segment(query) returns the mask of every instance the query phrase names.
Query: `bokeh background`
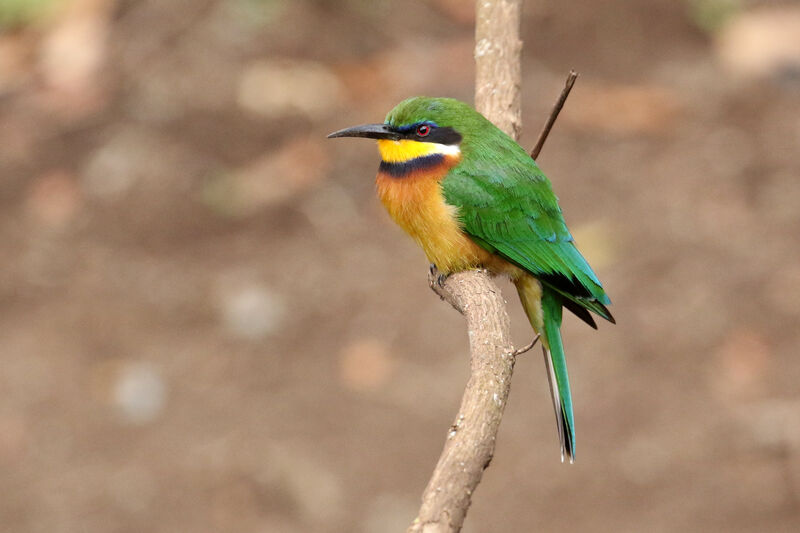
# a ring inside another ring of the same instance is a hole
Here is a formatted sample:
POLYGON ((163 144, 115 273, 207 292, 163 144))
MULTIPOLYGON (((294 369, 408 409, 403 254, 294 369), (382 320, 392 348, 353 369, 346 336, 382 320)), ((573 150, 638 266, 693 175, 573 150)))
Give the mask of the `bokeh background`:
MULTIPOLYGON (((473 3, 460 0, 0 0, 0 532, 243 532, 266 533, 403 531, 413 517, 469 374, 463 319, 427 289, 427 263, 421 251, 392 224, 373 195, 376 151, 368 140, 325 140, 333 129, 381 119, 399 100, 418 93, 473 99, 473 3)), ((464 531, 670 532, 675 531, 799 531, 800 520, 800 2, 739 0, 526 1, 524 20, 524 146, 532 146, 570 67, 582 74, 538 162, 551 178, 575 237, 611 293, 618 325, 592 330, 568 317, 564 331, 576 405, 578 462, 562 466, 541 355, 536 351, 520 357, 494 460, 477 492, 464 531)), ((518 344, 532 337, 511 287, 504 282, 518 344)))

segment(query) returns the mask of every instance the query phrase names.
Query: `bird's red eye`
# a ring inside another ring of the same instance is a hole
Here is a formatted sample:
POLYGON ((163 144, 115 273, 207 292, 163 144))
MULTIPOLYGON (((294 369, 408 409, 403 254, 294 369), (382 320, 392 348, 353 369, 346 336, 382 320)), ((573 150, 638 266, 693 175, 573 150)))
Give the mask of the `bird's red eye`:
POLYGON ((431 131, 431 127, 427 124, 423 124, 418 126, 416 132, 418 136, 423 137, 427 136, 430 132, 431 131))

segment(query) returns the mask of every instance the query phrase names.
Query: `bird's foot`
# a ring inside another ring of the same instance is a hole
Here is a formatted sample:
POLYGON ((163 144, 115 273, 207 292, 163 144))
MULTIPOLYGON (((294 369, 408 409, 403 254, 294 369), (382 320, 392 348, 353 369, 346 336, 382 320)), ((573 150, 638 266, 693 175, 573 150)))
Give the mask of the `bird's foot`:
POLYGON ((443 288, 446 280, 449 274, 444 274, 439 272, 435 264, 431 263, 429 267, 429 277, 431 284, 435 283, 439 288, 443 288))
POLYGON ((534 347, 540 338, 538 333, 533 340, 527 345, 514 351, 510 354, 515 357, 524 353, 528 351, 534 347))

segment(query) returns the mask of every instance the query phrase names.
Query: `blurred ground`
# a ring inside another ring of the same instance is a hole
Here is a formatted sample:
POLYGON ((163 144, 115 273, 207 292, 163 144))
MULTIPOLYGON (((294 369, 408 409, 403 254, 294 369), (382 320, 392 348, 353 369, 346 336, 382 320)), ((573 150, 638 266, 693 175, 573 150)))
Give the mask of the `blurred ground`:
MULTIPOLYGON (((367 141, 325 141, 325 133, 348 125, 378 121, 403 97, 424 93, 472 100, 472 3, 453 1, 122 0, 1 0, 0 10, 0 343, 0 532, 377 532, 405 530, 440 450, 467 376, 466 339, 461 318, 428 290, 424 255, 386 217, 372 193, 377 154, 367 141)), ((611 294, 618 323, 595 332, 567 318, 565 336, 576 405, 579 462, 561 466, 542 360, 537 352, 520 358, 494 461, 479 489, 464 531, 797 531, 800 526, 800 159, 800 4, 793 2, 622 0, 594 3, 535 1, 525 3, 524 145, 531 147, 570 67, 582 74, 539 160, 552 180, 574 234, 611 294)), ((515 296, 505 283, 518 343, 531 338, 515 296)))

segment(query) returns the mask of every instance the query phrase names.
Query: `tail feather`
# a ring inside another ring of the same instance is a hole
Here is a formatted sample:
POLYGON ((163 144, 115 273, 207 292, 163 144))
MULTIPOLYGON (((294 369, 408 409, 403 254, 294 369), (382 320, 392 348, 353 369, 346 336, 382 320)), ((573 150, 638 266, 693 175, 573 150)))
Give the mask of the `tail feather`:
POLYGON ((562 303, 558 295, 545 287, 542 297, 543 322, 546 341, 543 345, 544 357, 548 371, 551 393, 555 411, 561 445, 562 463, 566 457, 573 464, 575 457, 575 437, 572 401, 566 362, 560 330, 562 319, 562 303))
POLYGON ((515 281, 524 309, 533 327, 541 336, 548 380, 556 418, 561 450, 562 463, 566 458, 573 464, 575 456, 575 434, 572 402, 563 345, 560 332, 563 309, 563 300, 556 291, 539 283, 534 277, 525 275, 515 281))

